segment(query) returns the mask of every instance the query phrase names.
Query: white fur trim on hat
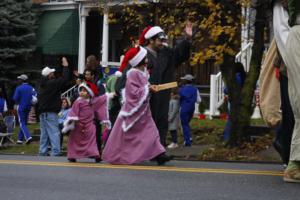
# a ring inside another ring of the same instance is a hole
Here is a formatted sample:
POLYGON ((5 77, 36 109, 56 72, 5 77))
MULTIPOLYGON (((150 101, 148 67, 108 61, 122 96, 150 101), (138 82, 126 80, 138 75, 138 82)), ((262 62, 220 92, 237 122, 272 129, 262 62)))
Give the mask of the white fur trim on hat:
POLYGON ((78 90, 78 94, 80 92, 80 88, 83 87, 87 90, 91 97, 94 97, 94 94, 92 90, 90 90, 92 89, 88 87, 87 84, 83 83, 79 85, 78 90))
POLYGON ((122 77, 122 72, 118 71, 116 71, 115 74, 116 77, 122 77))
POLYGON ((150 28, 145 35, 145 39, 149 39, 158 34, 159 33, 164 32, 162 28, 158 26, 153 26, 155 27, 150 28))
POLYGON ((129 61, 130 65, 133 67, 137 66, 146 56, 147 54, 147 50, 142 47, 139 47, 140 49, 138 53, 129 61))

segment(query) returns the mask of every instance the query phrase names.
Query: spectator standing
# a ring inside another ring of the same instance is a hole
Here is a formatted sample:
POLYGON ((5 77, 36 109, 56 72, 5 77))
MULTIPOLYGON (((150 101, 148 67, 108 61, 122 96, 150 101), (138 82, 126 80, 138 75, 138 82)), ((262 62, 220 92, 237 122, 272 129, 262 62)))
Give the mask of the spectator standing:
POLYGON ((195 108, 195 104, 196 102, 200 103, 202 101, 201 100, 198 89, 194 86, 192 84, 194 78, 191 74, 187 74, 183 77, 181 77, 181 81, 182 79, 184 85, 180 88, 179 92, 180 98, 180 118, 183 131, 184 141, 184 146, 191 146, 192 144, 192 139, 190 131, 190 126, 189 124, 194 114, 195 108))
POLYGON ((17 144, 23 144, 24 139, 27 145, 31 142, 32 138, 29 131, 27 127, 29 113, 31 109, 32 103, 33 98, 36 98, 37 94, 35 90, 32 86, 27 83, 28 77, 27 75, 23 74, 17 77, 17 79, 22 83, 16 89, 13 96, 13 99, 17 105, 17 110, 20 127, 20 132, 19 130, 17 144))
POLYGON ((58 117, 57 113, 61 110, 61 91, 64 85, 68 82, 69 78, 69 74, 68 63, 66 59, 62 59, 63 71, 63 76, 57 79, 54 74, 55 70, 48 67, 45 67, 42 71, 42 76, 38 98, 39 98, 40 122, 41 135, 40 136, 40 142, 39 155, 44 156, 48 156, 48 145, 50 141, 52 149, 52 156, 60 156, 60 131, 59 126, 58 117))
POLYGON ((6 99, 5 99, 3 94, 1 90, 0 91, 0 114, 3 116, 4 113, 8 111, 7 104, 7 103, 6 99))
POLYGON ((179 98, 177 90, 173 90, 171 93, 171 97, 169 105, 169 110, 168 121, 169 123, 168 128, 171 134, 172 140, 172 142, 169 146, 168 144, 168 148, 172 149, 178 147, 177 138, 177 130, 179 126, 179 109, 180 107, 179 102, 179 98))
MULTIPOLYGON (((63 124, 67 118, 68 114, 70 110, 71 104, 69 99, 67 98, 62 98, 61 101, 62 101, 61 105, 61 109, 59 113, 58 114, 58 119, 60 130, 64 129, 63 128, 63 124)), ((61 148, 62 150, 63 139, 63 135, 61 132, 60 143, 61 148)))

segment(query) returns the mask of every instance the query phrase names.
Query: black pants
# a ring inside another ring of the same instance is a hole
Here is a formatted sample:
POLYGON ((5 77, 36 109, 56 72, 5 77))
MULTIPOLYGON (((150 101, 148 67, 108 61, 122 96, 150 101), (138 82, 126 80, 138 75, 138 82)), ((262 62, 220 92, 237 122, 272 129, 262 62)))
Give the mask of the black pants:
POLYGON ((177 144, 177 130, 170 130, 170 133, 172 138, 172 142, 177 144))
POLYGON ((282 113, 282 121, 281 125, 278 130, 276 140, 278 141, 282 148, 281 156, 284 163, 288 164, 290 154, 291 140, 293 132, 295 121, 289 98, 288 89, 288 79, 286 76, 282 75, 280 77, 281 101, 282 113))
POLYGON ((168 119, 169 105, 170 95, 170 91, 166 90, 167 91, 160 91, 160 92, 156 94, 152 94, 150 101, 150 106, 153 119, 156 125, 159 132, 160 137, 160 141, 163 146, 166 146, 166 139, 168 132, 168 119))
POLYGON ((113 127, 114 124, 121 109, 121 105, 119 99, 120 98, 115 97, 111 100, 112 104, 111 107, 109 111, 109 115, 112 127, 113 127))
POLYGON ((60 132, 60 147, 62 151, 63 143, 63 138, 64 134, 62 133, 63 125, 64 124, 59 124, 60 132))
POLYGON ((101 155, 101 148, 102 144, 101 139, 101 125, 99 120, 95 119, 94 118, 94 122, 96 127, 96 140, 97 146, 99 153, 100 157, 101 155))

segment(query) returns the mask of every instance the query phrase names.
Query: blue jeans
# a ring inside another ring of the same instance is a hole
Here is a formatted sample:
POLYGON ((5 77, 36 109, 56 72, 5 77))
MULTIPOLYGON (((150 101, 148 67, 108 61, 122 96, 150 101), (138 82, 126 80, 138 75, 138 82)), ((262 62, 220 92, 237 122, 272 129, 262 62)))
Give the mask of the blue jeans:
POLYGON ((185 146, 191 146, 192 141, 191 140, 190 128, 189 124, 193 116, 194 112, 195 111, 191 111, 187 112, 181 112, 180 115, 181 123, 183 131, 184 140, 185 142, 185 146))
POLYGON ((225 128, 223 134, 223 139, 226 141, 228 141, 230 137, 231 126, 232 124, 230 114, 227 120, 225 128))
POLYGON ((17 110, 18 114, 19 122, 20 126, 20 130, 18 134, 18 140, 23 141, 25 136, 25 140, 26 140, 31 137, 30 134, 30 133, 27 127, 28 118, 30 110, 31 109, 23 110, 18 110, 20 109, 17 110))
POLYGON ((41 113, 40 116, 40 127, 41 131, 40 138, 40 142, 39 155, 44 156, 48 155, 48 146, 49 142, 50 142, 52 150, 52 155, 55 156, 59 156, 60 154, 60 131, 59 127, 58 116, 56 113, 48 112, 46 113, 41 113))

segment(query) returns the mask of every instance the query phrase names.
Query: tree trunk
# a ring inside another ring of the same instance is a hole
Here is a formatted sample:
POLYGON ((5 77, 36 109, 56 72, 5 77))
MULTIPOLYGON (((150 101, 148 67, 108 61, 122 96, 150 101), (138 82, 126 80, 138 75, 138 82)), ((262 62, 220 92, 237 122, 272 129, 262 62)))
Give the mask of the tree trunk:
MULTIPOLYGON (((267 6, 267 1, 263 1, 258 1, 256 5, 255 31, 254 40, 254 44, 252 48, 252 55, 250 65, 250 69, 247 75, 243 88, 239 89, 236 84, 229 84, 232 85, 229 89, 229 98, 231 98, 231 109, 230 113, 232 124, 230 132, 230 137, 227 145, 234 146, 238 145, 246 136, 246 127, 250 125, 252 112, 253 112, 253 97, 260 71, 263 52, 264 50, 264 31, 267 21, 265 14, 267 6)), ((234 78, 231 74, 231 78, 234 78)))

